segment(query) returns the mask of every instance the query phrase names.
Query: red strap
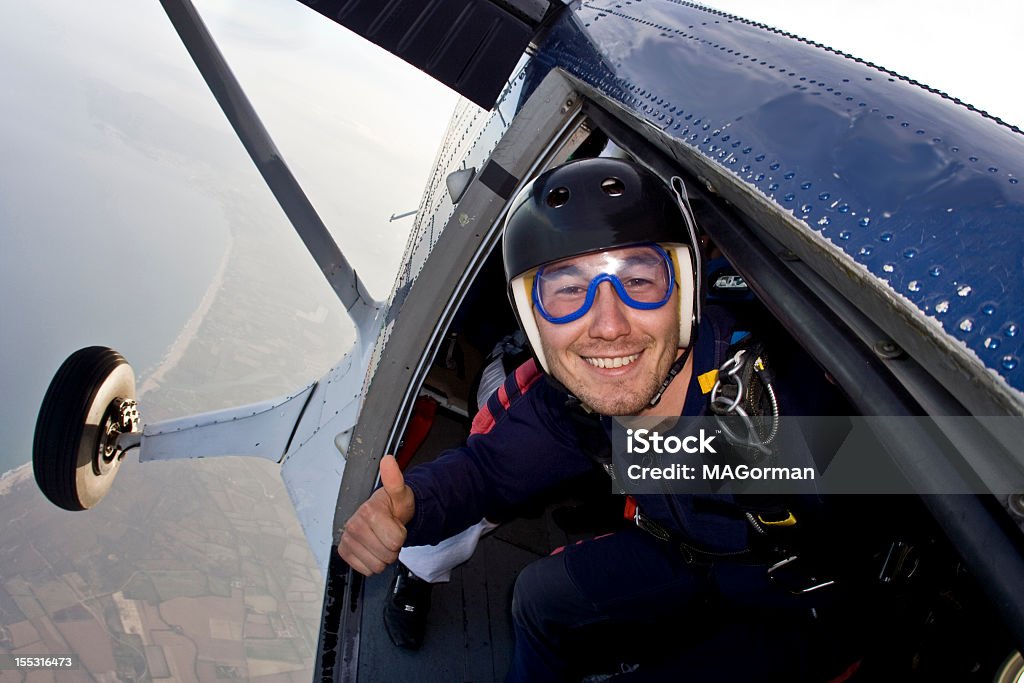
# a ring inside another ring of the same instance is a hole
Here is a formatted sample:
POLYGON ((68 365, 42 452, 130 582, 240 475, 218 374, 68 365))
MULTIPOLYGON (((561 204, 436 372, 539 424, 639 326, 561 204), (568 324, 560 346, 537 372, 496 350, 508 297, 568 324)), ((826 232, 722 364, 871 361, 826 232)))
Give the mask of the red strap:
POLYGON ((536 363, 536 359, 530 358, 505 379, 505 381, 496 392, 496 398, 501 409, 496 415, 489 404, 490 399, 481 405, 479 411, 473 419, 471 427, 471 435, 485 434, 491 431, 500 417, 504 415, 504 411, 509 410, 514 399, 526 393, 543 375, 536 363))
POLYGON ((551 555, 556 555, 565 551, 565 549, 571 545, 580 545, 587 542, 593 541, 614 535, 613 531, 608 533, 599 535, 589 539, 582 539, 570 544, 563 545, 556 548, 549 553, 551 555))
POLYGON ((634 497, 628 494, 625 499, 624 516, 625 520, 634 521, 638 505, 634 497))
POLYGON ((416 400, 403 442, 396 455, 396 459, 400 468, 404 470, 420 446, 428 435, 436 414, 437 401, 425 396, 420 396, 416 400))
POLYGON ((843 683, 851 679, 851 678, 859 669, 863 660, 859 659, 854 662, 835 678, 831 679, 828 683, 843 683))
POLYGON ((515 370, 514 374, 521 393, 525 393, 531 386, 544 375, 540 370, 535 359, 531 358, 525 362, 515 370))

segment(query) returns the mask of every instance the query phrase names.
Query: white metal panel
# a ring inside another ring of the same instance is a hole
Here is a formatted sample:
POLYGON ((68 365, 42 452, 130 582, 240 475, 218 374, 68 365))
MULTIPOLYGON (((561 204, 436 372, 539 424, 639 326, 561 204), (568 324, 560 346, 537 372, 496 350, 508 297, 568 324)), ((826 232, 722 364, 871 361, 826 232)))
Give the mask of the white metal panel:
POLYGON ((295 393, 281 399, 144 425, 140 448, 140 462, 155 460, 197 458, 231 455, 253 456, 278 461, 282 458, 298 419, 317 384, 313 383, 295 393))

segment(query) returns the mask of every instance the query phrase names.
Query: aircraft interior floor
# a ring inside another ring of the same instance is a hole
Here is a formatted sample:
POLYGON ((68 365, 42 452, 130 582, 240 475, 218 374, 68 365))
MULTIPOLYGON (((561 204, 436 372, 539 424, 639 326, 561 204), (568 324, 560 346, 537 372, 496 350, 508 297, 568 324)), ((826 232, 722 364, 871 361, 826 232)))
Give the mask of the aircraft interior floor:
MULTIPOLYGON (((419 651, 408 651, 393 646, 385 630, 382 616, 385 597, 393 576, 391 569, 365 582, 359 656, 359 681, 374 682, 413 680, 427 682, 466 682, 481 683, 504 680, 511 654, 512 640, 510 609, 513 585, 518 572, 527 564, 560 546, 586 536, 567 534, 553 522, 552 512, 568 501, 562 500, 537 510, 535 515, 506 522, 482 540, 475 554, 468 562, 454 570, 451 582, 434 586, 424 645, 419 651)), ((429 436, 412 463, 431 459, 442 450, 462 441, 467 433, 464 419, 439 411, 429 436)))

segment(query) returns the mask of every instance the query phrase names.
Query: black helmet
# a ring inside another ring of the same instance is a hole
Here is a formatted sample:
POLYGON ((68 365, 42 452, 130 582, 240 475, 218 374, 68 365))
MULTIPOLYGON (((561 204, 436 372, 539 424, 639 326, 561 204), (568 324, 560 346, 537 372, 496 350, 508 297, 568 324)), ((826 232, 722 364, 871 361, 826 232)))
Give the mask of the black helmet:
POLYGON ((577 160, 546 171, 524 187, 514 199, 507 216, 503 241, 503 252, 509 295, 518 318, 542 364, 546 366, 539 340, 539 333, 532 315, 532 299, 521 283, 525 274, 548 263, 583 254, 640 243, 656 242, 674 252, 676 262, 684 272, 675 274, 680 287, 680 346, 688 346, 699 315, 698 297, 693 296, 699 285, 699 250, 693 246, 695 228, 689 223, 676 196, 659 177, 634 163, 620 159, 600 157, 577 160))

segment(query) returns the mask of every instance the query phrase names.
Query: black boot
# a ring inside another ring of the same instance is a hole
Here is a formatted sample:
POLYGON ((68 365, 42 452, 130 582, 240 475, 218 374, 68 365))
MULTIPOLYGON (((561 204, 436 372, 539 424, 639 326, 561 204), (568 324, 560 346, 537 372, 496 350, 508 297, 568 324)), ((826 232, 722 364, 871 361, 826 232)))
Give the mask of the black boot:
POLYGON ((421 647, 425 633, 427 616, 430 606, 430 596, 432 585, 412 574, 409 569, 399 562, 384 607, 384 621, 387 633, 394 645, 405 649, 416 650, 421 647))

